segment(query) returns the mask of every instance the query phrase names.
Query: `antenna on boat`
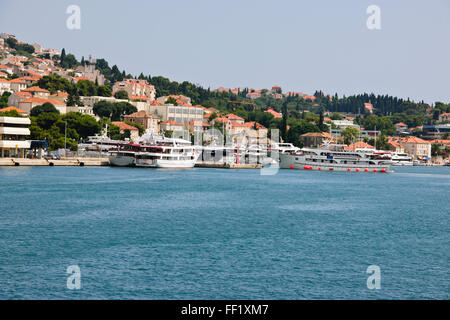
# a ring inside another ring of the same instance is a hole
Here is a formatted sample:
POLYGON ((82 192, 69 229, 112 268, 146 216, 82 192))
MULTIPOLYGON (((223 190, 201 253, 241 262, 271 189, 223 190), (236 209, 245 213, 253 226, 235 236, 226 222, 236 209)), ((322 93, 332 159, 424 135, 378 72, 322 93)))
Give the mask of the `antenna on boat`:
POLYGON ((375 150, 377 150, 377 135, 376 124, 375 127, 375 150))

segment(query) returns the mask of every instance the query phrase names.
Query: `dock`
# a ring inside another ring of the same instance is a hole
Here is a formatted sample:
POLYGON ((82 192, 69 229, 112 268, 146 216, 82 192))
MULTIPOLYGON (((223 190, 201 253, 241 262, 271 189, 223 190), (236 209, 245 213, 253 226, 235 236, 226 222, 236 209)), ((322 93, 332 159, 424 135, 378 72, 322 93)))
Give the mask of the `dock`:
POLYGON ((108 158, 65 158, 58 160, 48 159, 37 159, 15 158, 0 158, 0 166, 109 166, 109 162, 108 158))

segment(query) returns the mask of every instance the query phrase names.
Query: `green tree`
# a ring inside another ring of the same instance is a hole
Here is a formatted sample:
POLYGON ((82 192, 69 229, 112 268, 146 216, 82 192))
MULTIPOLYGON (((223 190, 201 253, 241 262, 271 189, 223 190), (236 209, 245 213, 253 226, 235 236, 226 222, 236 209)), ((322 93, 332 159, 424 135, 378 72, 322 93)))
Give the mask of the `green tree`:
POLYGON ((137 112, 137 108, 129 103, 127 102, 123 102, 113 103, 105 101, 100 101, 95 103, 93 107, 93 112, 100 117, 104 117, 109 118, 113 121, 120 121, 123 116, 136 112, 137 112))
POLYGON ((208 120, 208 122, 210 122, 216 118, 218 117, 216 113, 214 112, 213 112, 209 115, 208 120))
POLYGON ((23 117, 15 110, 9 110, 11 111, 0 112, 0 116, 5 117, 23 117))
POLYGON ((350 127, 346 127, 343 131, 342 129, 341 135, 344 139, 344 143, 348 145, 352 143, 354 138, 358 137, 359 133, 359 131, 357 128, 349 126, 350 127))
POLYGON ((11 94, 11 92, 5 91, 0 97, 0 108, 3 108, 8 107, 8 101, 9 97, 11 94))
POLYGON ((139 135, 141 135, 145 132, 145 128, 140 124, 135 122, 127 121, 125 121, 125 123, 138 129, 139 131, 139 135))
POLYGON ((166 104, 171 104, 175 106, 179 105, 178 104, 175 98, 174 97, 170 97, 166 100, 166 104))
POLYGON ((99 96, 110 97, 112 96, 112 90, 109 86, 103 85, 97 87, 97 93, 99 96))
POLYGON ((128 92, 124 90, 120 90, 118 91, 114 94, 114 97, 117 99, 124 99, 128 100, 129 99, 128 94, 128 92))
POLYGON ((50 74, 52 75, 47 75, 39 79, 37 83, 38 86, 43 89, 49 90, 51 94, 55 94, 56 92, 61 91, 71 93, 69 92, 73 91, 74 87, 67 79, 61 77, 61 76, 54 74, 50 74))
POLYGON ((45 103, 37 106, 31 109, 30 114, 30 116, 35 117, 39 116, 42 113, 53 113, 58 114, 60 113, 52 103, 47 102, 45 103))
POLYGON ((97 87, 94 82, 93 82, 89 80, 80 80, 76 83, 76 87, 78 91, 81 96, 96 96, 97 94, 97 87))
POLYGON ((315 125, 305 120, 301 120, 293 122, 291 127, 287 133, 287 138, 288 139, 284 140, 294 144, 295 146, 302 147, 302 144, 300 140, 300 136, 303 134, 310 132, 320 132, 320 129, 315 125))

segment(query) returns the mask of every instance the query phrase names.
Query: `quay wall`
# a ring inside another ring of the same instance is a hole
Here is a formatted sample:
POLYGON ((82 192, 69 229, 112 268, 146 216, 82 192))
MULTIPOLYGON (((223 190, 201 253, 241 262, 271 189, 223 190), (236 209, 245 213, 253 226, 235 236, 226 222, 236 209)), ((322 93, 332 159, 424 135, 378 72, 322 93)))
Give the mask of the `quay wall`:
POLYGON ((35 159, 15 158, 0 158, 0 166, 108 166, 109 162, 108 158, 69 158, 58 160, 35 159))

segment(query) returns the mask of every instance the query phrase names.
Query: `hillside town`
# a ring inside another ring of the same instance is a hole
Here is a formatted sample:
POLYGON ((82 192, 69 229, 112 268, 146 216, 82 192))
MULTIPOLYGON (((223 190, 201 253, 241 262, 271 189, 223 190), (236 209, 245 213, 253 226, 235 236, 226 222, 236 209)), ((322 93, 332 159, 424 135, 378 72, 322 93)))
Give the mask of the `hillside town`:
MULTIPOLYGON (((435 123, 413 127, 401 122, 393 123, 394 132, 378 128, 365 128, 361 118, 376 114, 377 108, 369 101, 364 102, 363 107, 356 112, 344 112, 325 110, 317 111, 320 106, 317 100, 334 102, 333 95, 303 93, 290 91, 284 93, 281 87, 276 85, 269 89, 237 88, 216 88, 212 93, 229 97, 226 109, 222 106, 204 106, 194 102, 192 97, 177 93, 162 95, 147 79, 124 74, 119 81, 110 81, 98 67, 97 60, 90 57, 79 64, 69 63, 73 56, 62 51, 45 48, 38 44, 29 44, 19 41, 13 34, 0 33, 0 93, 1 99, 0 120, 1 134, 0 145, 2 158, 35 156, 32 151, 34 144, 50 151, 66 148, 76 151, 79 144, 95 135, 129 141, 136 141, 145 134, 160 135, 173 135, 180 132, 180 137, 190 141, 200 134, 201 140, 195 140, 197 144, 206 145, 217 142, 221 134, 231 138, 227 142, 244 146, 257 145, 272 145, 282 142, 288 142, 300 147, 317 147, 327 142, 345 144, 345 150, 370 149, 388 150, 409 156, 411 160, 430 165, 443 165, 448 163, 450 146, 450 112, 438 113, 435 123), (289 122, 287 108, 277 107, 276 101, 292 101, 293 98, 305 104, 297 106, 294 115, 315 129, 299 131, 299 135, 289 135, 289 131, 293 131, 289 122), (69 117, 79 117, 79 121, 92 123, 92 132, 83 133, 75 127, 67 127, 69 117), (259 116, 264 122, 239 113, 246 108, 259 116), (282 132, 281 138, 274 142, 270 131, 278 127, 282 132), (262 105, 260 114, 255 111, 259 101, 275 101, 273 106, 262 105), (46 127, 48 111, 57 114, 52 123, 46 127)), ((431 115, 437 110, 429 106, 426 111, 431 115)))

